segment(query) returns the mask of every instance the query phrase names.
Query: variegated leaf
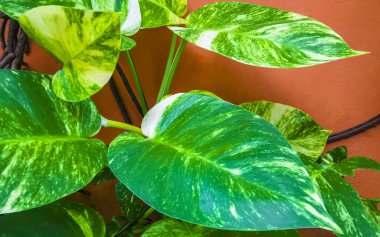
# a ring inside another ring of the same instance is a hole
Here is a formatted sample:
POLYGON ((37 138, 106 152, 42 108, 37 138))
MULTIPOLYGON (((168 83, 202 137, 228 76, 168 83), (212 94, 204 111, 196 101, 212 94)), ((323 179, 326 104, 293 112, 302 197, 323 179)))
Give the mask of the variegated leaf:
POLYGON ((101 128, 101 118, 95 106, 91 100, 87 100, 77 103, 68 103, 56 97, 51 88, 51 76, 31 72, 19 71, 0 70, 0 189, 0 213, 11 213, 41 206, 49 203, 75 192, 89 183, 96 174, 105 166, 107 149, 103 142, 99 140, 86 138, 95 135, 101 128))
POLYGON ((279 68, 288 68, 305 67, 363 54, 350 48, 343 39, 327 26, 317 21, 302 15, 269 7, 239 2, 217 2, 205 6, 191 13, 186 19, 186 28, 178 27, 169 27, 172 31, 186 40, 203 48, 217 53, 240 62, 255 66, 279 68))
POLYGON ((117 0, 113 1, 95 0, 32 0, 34 1, 26 0, 2 0, 0 3, 0 10, 8 15, 13 18, 18 20, 19 17, 26 12, 34 8, 42 6, 55 5, 69 7, 86 10, 90 10, 106 12, 120 12, 121 14, 120 20, 121 32, 126 35, 131 35, 137 32, 140 27, 141 23, 141 15, 138 0, 117 0))
POLYGON ((344 172, 339 171, 339 164, 351 160, 347 158, 347 151, 346 147, 338 147, 321 156, 320 165, 312 161, 312 158, 303 157, 303 160, 307 166, 309 173, 311 173, 315 183, 319 190, 328 211, 336 223, 340 226, 344 233, 336 233, 340 237, 355 237, 380 236, 380 230, 377 225, 371 217, 371 213, 367 210, 358 194, 350 184, 346 180, 341 177, 344 172))
POLYGON ((32 38, 42 47, 50 53, 63 64, 63 69, 55 74, 53 81, 53 88, 57 96, 68 101, 75 102, 83 100, 91 96, 100 90, 108 81, 112 75, 117 62, 121 45, 119 32, 120 23, 119 21, 120 13, 107 13, 76 9, 57 6, 44 6, 35 8, 20 16, 19 20, 23 28, 28 34, 32 38))
POLYGON ((140 202, 138 198, 126 187, 121 183, 119 182, 116 186, 116 196, 122 210, 125 216, 129 223, 132 223, 138 219, 144 212, 144 207, 140 202))
POLYGON ((380 236, 380 231, 377 224, 374 221, 363 205, 362 201, 358 194, 351 185, 340 176, 341 175, 333 170, 327 169, 317 177, 315 182, 319 189, 325 205, 328 211, 335 221, 343 231, 343 233, 335 233, 340 237, 365 237, 374 236, 372 237, 380 236))
POLYGON ((374 160, 366 157, 354 157, 348 158, 348 152, 346 146, 340 146, 329 151, 320 158, 323 162, 323 169, 329 169, 333 170, 343 176, 349 176, 353 177, 356 170, 361 169, 372 169, 376 170, 380 173, 380 164, 374 160))
POLYGON ((43 207, 18 213, 8 214, 0 218, 0 236, 5 237, 55 237, 105 237, 105 224, 100 214, 94 210, 82 204, 71 201, 60 201, 43 207))
POLYGON ((109 166, 117 178, 135 194, 150 206, 167 216, 214 228, 236 230, 274 230, 294 228, 319 227, 339 231, 338 227, 330 219, 301 161, 296 153, 276 129, 268 122, 244 109, 214 97, 202 94, 187 93, 174 95, 166 98, 149 111, 142 123, 142 131, 149 138, 133 133, 124 133, 113 141, 109 149, 109 166))
POLYGON ((184 24, 185 20, 180 17, 186 14, 187 10, 187 0, 139 0, 141 8, 142 20, 142 28, 152 28, 164 26, 169 25, 177 25, 184 24))
POLYGON ((367 211, 373 218, 373 219, 377 225, 380 230, 380 212, 378 208, 378 204, 380 203, 380 199, 362 199, 363 204, 367 211))
POLYGON ((274 231, 258 232, 236 231, 230 231, 213 229, 184 222, 168 218, 165 218, 149 226, 147 230, 143 233, 142 237, 206 237, 300 237, 296 230, 274 231))
POLYGON ((259 115, 277 128, 298 153, 314 158, 315 160, 322 154, 328 138, 331 133, 331 131, 324 129, 317 124, 309 115, 302 111, 293 107, 277 103, 274 103, 266 101, 258 101, 251 103, 245 103, 240 106, 255 114, 259 115))

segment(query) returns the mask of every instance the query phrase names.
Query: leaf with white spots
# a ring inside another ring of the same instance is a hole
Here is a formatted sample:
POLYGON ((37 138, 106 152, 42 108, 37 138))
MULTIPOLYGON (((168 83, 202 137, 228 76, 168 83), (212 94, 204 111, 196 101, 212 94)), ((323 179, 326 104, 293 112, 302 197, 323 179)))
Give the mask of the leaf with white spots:
POLYGON ((132 223, 138 219, 144 212, 144 207, 137 197, 121 183, 119 181, 116 186, 116 196, 122 210, 125 216, 129 223, 132 223))
POLYGON ((5 13, 9 16, 17 20, 18 20, 20 16, 29 10, 38 7, 43 6, 54 5, 68 7, 85 10, 91 10, 105 12, 120 12, 120 21, 121 33, 127 35, 131 35, 135 33, 139 30, 141 23, 141 16, 139 4, 138 0, 117 0, 113 1, 95 0, 25 0, 2 0, 0 3, 0 10, 5 13))
POLYGON ((143 233, 142 237, 206 237, 300 237, 296 230, 274 231, 259 232, 237 231, 230 231, 213 229, 188 223, 173 219, 165 218, 149 226, 147 230, 143 233))
POLYGON ((266 101, 256 101, 258 102, 245 103, 240 106, 255 114, 259 115, 277 128, 298 153, 311 157, 315 160, 321 155, 325 147, 328 138, 331 133, 331 131, 324 129, 315 122, 309 115, 302 111, 293 107, 277 103, 274 103, 266 101))
POLYGON ((358 194, 352 186, 346 180, 341 177, 342 174, 336 168, 339 164, 330 161, 334 160, 342 163, 351 159, 345 159, 344 155, 347 150, 342 147, 340 147, 331 151, 326 155, 322 156, 322 163, 320 166, 324 169, 315 176, 315 183, 319 190, 325 205, 328 211, 338 225, 342 229, 343 233, 335 233, 340 237, 355 237, 380 236, 380 232, 379 225, 374 220, 364 205, 358 194))
POLYGON ((170 96, 163 100, 147 113, 142 124, 142 131, 147 138, 135 133, 124 133, 114 140, 109 147, 109 167, 123 184, 146 203, 167 216, 214 228, 236 230, 277 230, 293 228, 319 227, 329 229, 339 230, 327 213, 301 161, 296 153, 276 129, 269 123, 260 117, 244 109, 214 97, 202 94, 187 93, 170 96))
POLYGON ((317 21, 302 15, 270 7, 238 2, 216 2, 205 6, 191 13, 186 19, 186 28, 180 27, 169 27, 173 32, 188 41, 198 46, 243 63, 255 66, 278 68, 292 68, 310 66, 364 54, 351 49, 343 39, 327 26, 317 21))
POLYGON ((169 25, 177 25, 184 24, 185 20, 180 17, 186 14, 187 10, 187 0, 139 0, 141 8, 142 20, 142 28, 152 28, 164 26, 169 25))
POLYGON ((121 46, 120 37, 120 30, 119 13, 112 13, 96 12, 88 10, 81 10, 58 6, 43 6, 28 11, 19 18, 20 23, 27 34, 33 39, 42 47, 54 56, 57 60, 63 64, 63 69, 56 73, 53 80, 53 89, 57 96, 67 101, 76 102, 88 98, 96 93, 108 82, 112 75, 117 62, 121 46))
POLYGON ((53 237, 105 237, 105 224, 100 214, 94 210, 82 204, 71 201, 59 201, 46 206, 18 213, 14 213, 5 215, 0 218, 0 235, 3 237, 53 237))
POLYGON ((88 139, 87 137, 94 136, 101 128, 101 118, 95 106, 91 100, 87 100, 77 103, 68 103, 56 97, 51 88, 51 76, 32 72, 20 71, 0 70, 0 184, 0 213, 11 213, 38 207, 52 202, 77 191, 87 185, 100 170, 105 166, 107 149, 104 143, 96 139, 88 139))

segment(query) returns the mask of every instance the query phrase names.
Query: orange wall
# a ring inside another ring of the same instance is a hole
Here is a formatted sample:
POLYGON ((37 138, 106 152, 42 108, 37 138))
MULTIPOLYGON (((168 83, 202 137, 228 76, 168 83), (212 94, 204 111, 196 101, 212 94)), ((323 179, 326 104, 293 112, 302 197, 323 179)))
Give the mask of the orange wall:
MULTIPOLYGON (((282 69, 269 69, 247 66, 189 44, 186 49, 178 69, 171 93, 200 89, 208 90, 233 103, 239 103, 263 99, 291 105, 300 108, 308 113, 322 126, 333 131, 340 131, 362 122, 380 113, 380 13, 380 0, 320 0, 316 1, 270 0, 256 0, 248 2, 276 7, 300 13, 321 21, 332 28, 345 39, 352 48, 363 51, 370 51, 371 54, 307 68, 286 70, 282 69)), ((165 28, 150 30, 143 30, 134 37, 139 44, 132 52, 150 107, 154 103, 164 71, 171 33, 165 28)), ((355 137, 329 145, 329 149, 344 144, 349 147, 350 155, 370 156, 380 162, 380 125, 378 127, 355 137)), ((379 174, 373 171, 359 171, 354 179, 349 180, 359 190, 361 195, 368 198, 380 198, 380 183, 379 174)), ((33 44, 31 54, 27 59, 30 69, 35 71, 53 73, 61 67, 52 58, 33 44)), ((111 201, 112 205, 107 205, 112 191, 112 182, 99 188, 92 188, 93 196, 87 201, 101 209, 107 218, 118 212, 115 201, 111 201)), ((102 114, 110 119, 123 120, 107 86, 94 98, 102 114)), ((212 0, 189 0, 189 11, 194 10, 207 3, 216 2, 212 0)), ((102 131, 100 136, 108 142, 120 132, 116 130, 102 131)), ((137 114, 124 90, 123 95, 130 108, 131 113, 137 114)), ((307 236, 320 236, 321 232, 309 232, 307 236)), ((133 115, 134 120, 137 125, 141 118, 133 115)), ((120 61, 126 66, 124 54, 120 61)), ((119 80, 118 85, 122 88, 119 80)))

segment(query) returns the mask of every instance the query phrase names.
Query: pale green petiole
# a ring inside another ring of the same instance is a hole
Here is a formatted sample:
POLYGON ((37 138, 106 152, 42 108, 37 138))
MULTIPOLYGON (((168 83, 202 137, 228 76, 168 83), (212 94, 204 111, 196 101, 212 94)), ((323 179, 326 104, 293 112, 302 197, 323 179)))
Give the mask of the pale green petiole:
POLYGON ((186 46, 187 42, 186 40, 182 40, 180 44, 176 54, 174 58, 173 62, 167 77, 165 89, 164 94, 164 96, 168 94, 172 83, 173 79, 175 73, 179 62, 184 50, 186 46))
POLYGON ((162 83, 158 94, 156 103, 158 103, 164 96, 165 95, 166 81, 170 71, 174 56, 176 43, 177 41, 177 35, 173 33, 170 49, 166 67, 162 83))
POLYGON ((139 79, 138 74, 136 69, 131 55, 129 51, 126 51, 127 58, 129 63, 130 67, 133 77, 137 90, 143 113, 145 115, 148 111, 149 110, 147 105, 144 93, 139 79))
POLYGON ((128 124, 116 121, 110 120, 107 119, 102 116, 101 121, 102 126, 108 128, 117 128, 122 129, 128 131, 137 133, 143 136, 144 136, 141 129, 135 126, 128 124))

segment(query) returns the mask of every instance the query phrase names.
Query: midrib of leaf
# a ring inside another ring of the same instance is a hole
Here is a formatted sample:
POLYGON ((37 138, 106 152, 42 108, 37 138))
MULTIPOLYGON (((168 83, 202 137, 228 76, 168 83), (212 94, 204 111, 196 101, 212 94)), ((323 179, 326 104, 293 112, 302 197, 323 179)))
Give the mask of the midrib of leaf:
POLYGON ((226 169, 220 166, 208 159, 201 156, 200 156, 193 151, 191 150, 181 149, 166 142, 161 139, 155 138, 151 138, 150 140, 161 145, 168 147, 180 153, 185 153, 194 158, 200 160, 200 161, 211 165, 216 168, 216 169, 221 170, 231 176, 239 180, 241 180, 244 185, 248 184, 248 186, 252 186, 256 189, 262 190, 262 192, 267 193, 271 196, 273 196, 277 199, 282 199, 289 200, 289 197, 285 196, 285 195, 275 191, 271 190, 270 191, 270 192, 264 187, 252 181, 244 179, 243 177, 235 174, 228 169, 226 169))
POLYGON ((18 143, 35 142, 35 141, 40 142, 40 141, 47 142, 66 141, 82 141, 87 140, 89 139, 77 136, 66 136, 68 137, 62 136, 34 136, 32 137, 24 137, 13 139, 3 139, 0 141, 0 145, 1 144, 18 143))
MULTIPOLYGON (((254 40, 261 40, 269 42, 274 44, 278 46, 278 45, 285 46, 294 50, 294 48, 297 52, 301 51, 302 52, 306 52, 314 54, 315 52, 312 51, 307 49, 301 49, 301 50, 294 45, 292 44, 287 44, 282 42, 274 41, 276 40, 271 40, 267 38, 255 36, 249 38, 251 38, 254 40)), ((192 29, 198 31, 217 31, 219 35, 219 33, 225 33, 231 35, 237 35, 241 37, 239 38, 248 38, 247 35, 249 34, 245 33, 239 33, 241 32, 232 33, 228 31, 224 30, 219 30, 203 28, 197 28, 191 27, 189 28, 182 28, 185 29, 192 29)), ((317 54, 319 54, 318 52, 317 54)))

